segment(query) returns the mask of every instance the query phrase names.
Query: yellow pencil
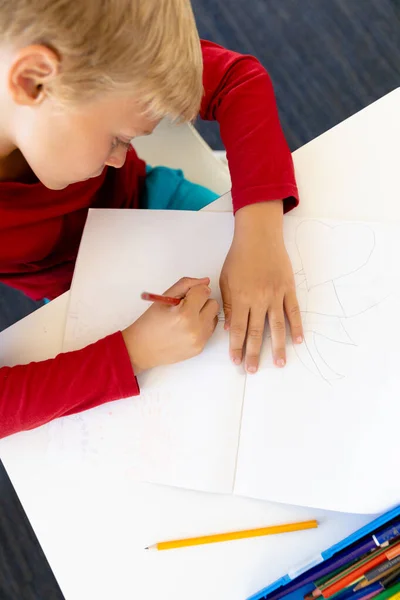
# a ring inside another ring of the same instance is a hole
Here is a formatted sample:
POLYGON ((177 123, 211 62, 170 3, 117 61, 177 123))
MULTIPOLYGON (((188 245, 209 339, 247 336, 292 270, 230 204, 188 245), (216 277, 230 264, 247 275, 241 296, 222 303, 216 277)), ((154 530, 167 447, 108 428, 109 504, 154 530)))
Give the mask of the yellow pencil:
POLYGON ((314 520, 297 523, 278 525, 254 529, 202 536, 177 540, 162 542, 155 544, 146 548, 146 550, 166 550, 198 545, 228 541, 247 538, 278 534, 316 528, 318 527, 318 522, 314 520))

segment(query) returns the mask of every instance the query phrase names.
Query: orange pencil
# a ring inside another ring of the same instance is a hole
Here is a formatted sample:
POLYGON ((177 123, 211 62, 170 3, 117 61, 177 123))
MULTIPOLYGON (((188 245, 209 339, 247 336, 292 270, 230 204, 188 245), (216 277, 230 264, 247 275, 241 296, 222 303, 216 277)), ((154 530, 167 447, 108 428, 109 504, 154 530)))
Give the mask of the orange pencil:
POLYGON ((314 520, 302 522, 282 525, 272 526, 261 528, 225 533, 209 535, 157 543, 149 547, 145 550, 165 550, 212 543, 264 536, 304 530, 318 527, 318 522, 314 520))
POLYGON ((176 306, 180 304, 181 300, 180 298, 176 298, 165 296, 155 294, 146 292, 141 293, 141 299, 148 301, 154 302, 158 302, 164 304, 166 304, 172 306, 176 306))

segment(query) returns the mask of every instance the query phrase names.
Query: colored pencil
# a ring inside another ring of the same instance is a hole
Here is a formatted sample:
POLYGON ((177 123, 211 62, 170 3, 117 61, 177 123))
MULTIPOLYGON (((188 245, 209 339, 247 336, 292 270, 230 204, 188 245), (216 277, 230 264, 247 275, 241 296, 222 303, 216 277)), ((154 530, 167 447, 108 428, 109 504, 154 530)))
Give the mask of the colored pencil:
MULTIPOLYGON (((354 582, 333 596, 333 600, 367 600, 367 598, 372 597, 381 591, 385 590, 391 585, 395 584, 400 578, 400 571, 395 572, 383 579, 380 578, 375 581, 367 581, 360 577, 360 583, 354 588, 354 582), (357 593, 362 591, 362 594, 357 593)), ((314 592, 318 591, 320 597, 321 593, 319 589, 304 596, 304 600, 311 600, 319 596, 314 596, 314 592)))
POLYGON ((377 596, 383 589, 382 585, 378 582, 377 583, 371 584, 368 587, 356 592, 355 591, 351 597, 351 600, 366 600, 373 597, 377 596))
POLYGON ((379 593, 380 592, 375 591, 358 598, 358 600, 369 600, 376 597, 379 593))
MULTIPOLYGON (((317 588, 319 588, 325 585, 331 580, 343 574, 344 568, 343 570, 343 566, 341 566, 323 577, 320 578, 315 581, 314 584, 317 588)), ((359 562, 357 559, 356 561, 352 561, 348 563, 348 567, 346 568, 350 568, 353 566, 358 562, 359 562)))
POLYGON ((385 576, 383 575, 389 574, 387 573, 400 565, 400 555, 391 560, 389 560, 378 567, 370 571, 365 574, 365 578, 370 581, 378 575, 385 576))
POLYGON ((382 580, 382 584, 383 584, 385 588, 400 581, 400 568, 397 569, 397 570, 383 578, 382 580))
POLYGON ((400 518, 399 520, 379 533, 377 533, 372 536, 376 544, 377 545, 382 547, 389 544, 389 542, 393 540, 397 537, 400 537, 400 518))
POLYGON ((362 562, 361 566, 355 568, 354 570, 338 580, 331 585, 322 590, 322 594, 325 599, 329 598, 352 582, 354 582, 362 575, 372 568, 379 565, 387 559, 391 559, 400 554, 400 542, 399 542, 388 549, 378 553, 369 560, 365 561, 360 561, 362 562))
POLYGON ((400 545, 400 541, 399 543, 392 545, 394 546, 389 547, 385 553, 388 559, 391 560, 395 558, 400 555, 399 547, 400 545))
POLYGON ((172 306, 176 306, 180 304, 181 300, 180 298, 176 298, 165 296, 155 294, 147 292, 143 292, 141 295, 141 299, 148 301, 161 303, 164 304, 172 306))
POLYGON ((297 577, 291 582, 282 588, 276 590, 269 595, 268 600, 280 600, 288 594, 296 591, 308 584, 315 582, 315 580, 328 574, 332 571, 353 561, 373 550, 384 540, 385 544, 399 536, 400 518, 393 522, 378 532, 372 535, 372 532, 369 537, 365 536, 361 541, 352 544, 348 549, 338 552, 338 555, 326 560, 322 563, 311 568, 297 577))
MULTIPOLYGON (((387 589, 392 582, 388 584, 384 584, 384 583, 381 577, 377 577, 376 579, 369 581, 365 580, 364 578, 360 580, 354 588, 354 591, 358 591, 365 588, 374 583, 378 582, 382 584, 382 589, 387 589)), ((392 583, 396 582, 395 578, 392 583)))
MULTIPOLYGON (((340 570, 339 574, 335 574, 330 577, 326 579, 324 583, 320 585, 320 590, 322 591, 326 589, 350 574, 354 574, 354 572, 362 566, 367 565, 371 560, 381 556, 383 562, 385 558, 384 554, 386 550, 377 547, 374 551, 360 558, 359 560, 352 563, 348 566, 341 570, 340 570)), ((361 574, 349 583, 354 583, 363 579, 363 574, 361 574)))
POLYGON ((394 559, 387 561, 383 563, 377 567, 367 572, 364 576, 362 581, 358 585, 355 589, 360 589, 375 581, 383 579, 386 576, 399 569, 400 561, 400 555, 394 559))
POLYGON ((352 585, 349 586, 335 595, 334 600, 367 600, 367 598, 371 598, 380 593, 384 589, 379 582, 374 584, 370 584, 367 588, 355 592, 352 585))
POLYGON ((351 545, 351 547, 338 553, 338 555, 327 560, 322 563, 311 568, 294 579, 280 590, 279 589, 269 595, 268 600, 282 600, 287 594, 295 592, 304 586, 313 582, 317 579, 329 574, 333 571, 350 563, 365 555, 378 547, 372 537, 369 537, 351 545))
POLYGON ((380 583, 382 586, 381 590, 386 589, 384 585, 382 583, 380 578, 378 577, 377 579, 370 581, 365 580, 364 578, 360 581, 357 584, 354 588, 354 592, 358 592, 359 590, 366 589, 369 585, 377 583, 380 583))
MULTIPOLYGON (((371 598, 375 598, 379 593, 379 591, 372 591, 360 597, 358 597, 358 600, 370 600, 371 598)), ((355 600, 354 597, 353 595, 353 600, 355 600)))
MULTIPOLYGON (((345 570, 342 567, 330 573, 326 576, 314 582, 316 588, 311 594, 314 599, 318 598, 323 595, 321 591, 336 581, 346 573, 351 571, 355 566, 360 564, 360 560, 355 562, 352 562, 350 566, 345 570)), ((354 581, 352 585, 348 586, 349 591, 354 591, 354 581)), ((359 579, 360 583, 363 578, 361 575, 359 579)), ((341 591, 344 592, 344 590, 341 591)))
POLYGON ((302 522, 282 525, 278 525, 254 529, 195 537, 158 543, 145 549, 164 550, 173 549, 191 546, 235 540, 249 538, 278 534, 316 528, 318 527, 318 522, 314 520, 302 522))
MULTIPOLYGON (((334 596, 334 600, 346 600, 350 599, 353 600, 355 593, 359 593, 360 592, 355 592, 354 588, 354 584, 348 586, 339 592, 334 596)), ((361 597, 367 593, 369 592, 369 590, 365 591, 363 588, 362 592, 364 592, 359 596, 361 597)), ((382 589, 384 588, 380 588, 380 590, 382 589)))
POLYGON ((397 600, 400 596, 400 582, 395 585, 383 591, 376 596, 376 600, 385 600, 389 599, 394 600, 395 597, 396 599, 397 600))

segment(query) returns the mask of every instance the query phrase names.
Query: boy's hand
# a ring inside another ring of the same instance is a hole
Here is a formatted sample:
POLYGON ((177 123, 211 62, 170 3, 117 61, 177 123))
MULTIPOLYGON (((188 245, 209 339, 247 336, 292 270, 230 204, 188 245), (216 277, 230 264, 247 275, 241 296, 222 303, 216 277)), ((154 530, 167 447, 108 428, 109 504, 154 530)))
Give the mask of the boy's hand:
POLYGON ((301 343, 303 334, 300 312, 295 290, 293 271, 284 243, 282 230, 283 218, 282 201, 276 201, 250 205, 242 208, 236 213, 234 238, 221 273, 220 281, 225 317, 225 328, 230 330, 230 354, 234 364, 241 364, 245 346, 245 368, 250 374, 257 371, 266 317, 268 318, 272 339, 273 358, 275 365, 281 367, 285 365, 286 356, 285 347, 285 311, 289 321, 293 343, 301 343))
POLYGON ((167 291, 165 295, 183 299, 178 306, 169 306, 158 303, 154 303, 136 322, 122 332, 128 351, 134 371, 136 375, 148 369, 161 365, 176 363, 192 357, 200 353, 216 327, 219 308, 218 303, 210 298, 209 278, 200 279, 183 278, 167 291))

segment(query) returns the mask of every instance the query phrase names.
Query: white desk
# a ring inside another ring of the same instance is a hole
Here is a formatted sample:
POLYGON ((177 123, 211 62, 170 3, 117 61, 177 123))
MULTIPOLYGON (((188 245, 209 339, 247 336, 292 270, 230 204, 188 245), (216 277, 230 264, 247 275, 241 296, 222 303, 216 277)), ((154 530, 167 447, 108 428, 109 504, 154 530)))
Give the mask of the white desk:
MULTIPOLYGON (((58 581, 67 600, 144 599, 150 598, 242 600, 367 522, 371 517, 329 513, 238 498, 207 495, 149 486, 138 486, 127 480, 117 482, 110 473, 71 472, 66 465, 52 463, 46 453, 48 438, 46 426, 34 431, 18 434, 0 442, 0 455, 58 581), (142 551, 143 547, 155 541, 176 536, 257 526, 270 523, 305 519, 317 517, 322 525, 315 531, 158 554, 142 551)), ((400 218, 400 198, 396 173, 400 135, 400 88, 297 151, 294 155, 296 169, 302 200, 298 215, 380 220, 400 218)), ((68 299, 66 294, 4 332, 0 336, 0 364, 15 364, 52 357, 60 351, 68 299)), ((213 205, 211 210, 230 210, 230 200, 228 195, 213 205)))

